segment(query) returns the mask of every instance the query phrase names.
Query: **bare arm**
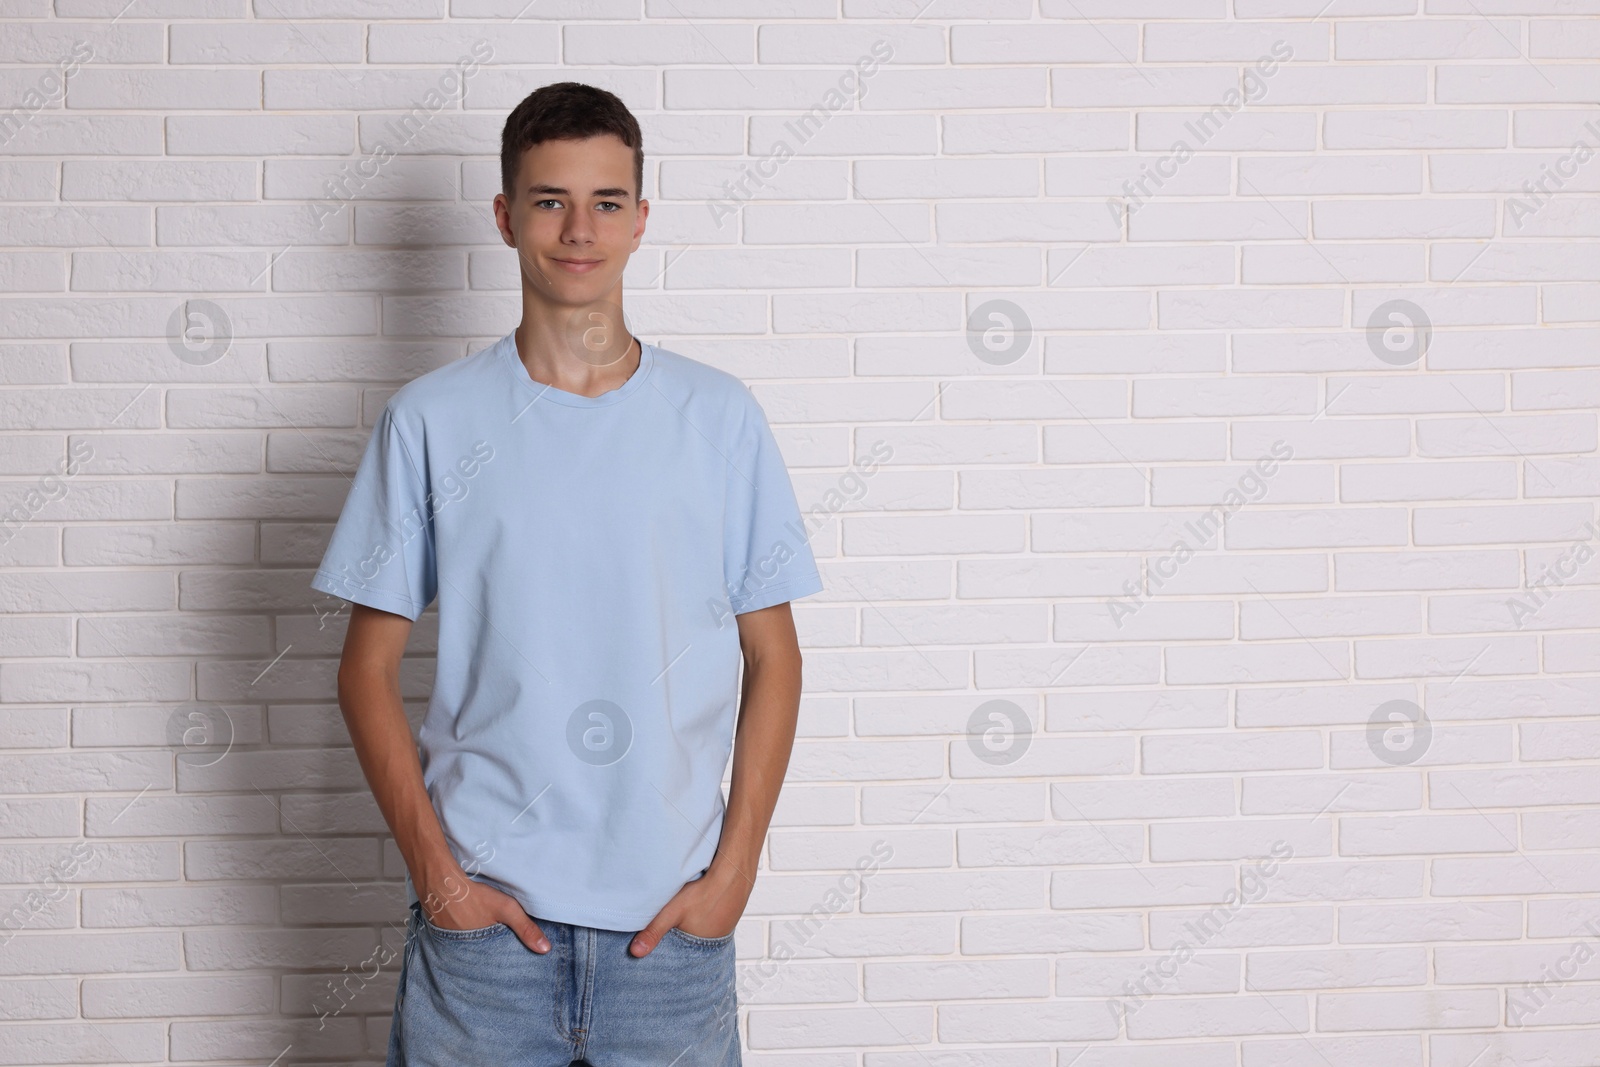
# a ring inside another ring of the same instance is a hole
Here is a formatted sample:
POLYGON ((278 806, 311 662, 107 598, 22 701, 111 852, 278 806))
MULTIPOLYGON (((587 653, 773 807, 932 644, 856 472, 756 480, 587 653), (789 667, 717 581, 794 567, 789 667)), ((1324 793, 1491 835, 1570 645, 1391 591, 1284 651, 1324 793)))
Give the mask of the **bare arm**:
POLYGON ((402 704, 398 670, 413 623, 403 616, 353 603, 338 674, 338 700, 362 770, 406 863, 426 916, 440 926, 466 930, 504 921, 532 950, 546 952, 549 943, 514 898, 467 876, 450 849, 424 783, 419 756, 402 704))
POLYGON ((789 602, 736 615, 745 671, 735 738, 729 796, 716 853, 704 877, 685 885, 635 939, 630 950, 636 956, 647 955, 672 926, 698 936, 721 937, 737 925, 753 888, 759 857, 786 772, 794 740, 802 682, 802 660, 789 602))

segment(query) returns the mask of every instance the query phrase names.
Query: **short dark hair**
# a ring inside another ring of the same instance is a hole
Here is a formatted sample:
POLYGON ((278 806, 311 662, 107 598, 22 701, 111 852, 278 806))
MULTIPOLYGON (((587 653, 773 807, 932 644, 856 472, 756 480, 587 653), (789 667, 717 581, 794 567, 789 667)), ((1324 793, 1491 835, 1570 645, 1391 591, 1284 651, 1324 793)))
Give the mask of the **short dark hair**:
POLYGON ((636 200, 642 197, 643 165, 642 134, 637 120, 620 98, 606 90, 582 83, 567 81, 546 85, 529 94, 510 113, 503 128, 501 154, 502 190, 508 199, 514 199, 518 165, 523 154, 527 149, 548 140, 581 140, 598 135, 613 134, 633 150, 636 200))

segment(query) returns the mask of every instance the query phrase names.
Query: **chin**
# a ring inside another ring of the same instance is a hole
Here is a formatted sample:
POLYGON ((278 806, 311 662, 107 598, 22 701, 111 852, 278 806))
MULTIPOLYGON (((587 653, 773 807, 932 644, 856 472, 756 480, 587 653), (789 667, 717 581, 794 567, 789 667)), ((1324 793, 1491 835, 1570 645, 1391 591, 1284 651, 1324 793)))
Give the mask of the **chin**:
POLYGON ((558 266, 546 271, 547 284, 539 287, 558 303, 576 306, 590 303, 606 291, 604 287, 594 284, 594 278, 567 276, 558 266))

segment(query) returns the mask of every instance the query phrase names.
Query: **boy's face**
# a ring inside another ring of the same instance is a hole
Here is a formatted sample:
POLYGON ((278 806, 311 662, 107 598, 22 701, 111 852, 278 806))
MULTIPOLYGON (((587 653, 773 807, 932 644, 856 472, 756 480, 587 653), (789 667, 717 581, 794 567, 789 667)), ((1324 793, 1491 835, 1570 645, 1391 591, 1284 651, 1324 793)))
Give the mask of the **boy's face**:
POLYGON ((525 287, 559 305, 577 308, 603 303, 620 304, 621 277, 631 253, 639 247, 648 212, 648 201, 635 199, 632 150, 614 135, 606 134, 579 140, 547 140, 524 151, 512 200, 499 193, 495 199, 496 220, 505 242, 518 250, 525 287))

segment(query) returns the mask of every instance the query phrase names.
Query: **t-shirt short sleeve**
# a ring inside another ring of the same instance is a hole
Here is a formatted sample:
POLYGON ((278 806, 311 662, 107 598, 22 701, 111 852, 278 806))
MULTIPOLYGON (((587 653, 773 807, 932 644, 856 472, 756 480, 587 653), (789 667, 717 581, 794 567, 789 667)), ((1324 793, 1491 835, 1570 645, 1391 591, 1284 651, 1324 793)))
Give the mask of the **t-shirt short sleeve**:
POLYGON ((391 407, 386 406, 370 437, 323 558, 310 583, 313 588, 341 598, 416 620, 436 595, 437 579, 434 528, 428 488, 401 434, 391 407))
POLYGON ((742 386, 747 409, 729 467, 724 548, 725 573, 732 613, 736 615, 792 600, 821 591, 823 587, 788 472, 762 408, 747 388, 742 386))

